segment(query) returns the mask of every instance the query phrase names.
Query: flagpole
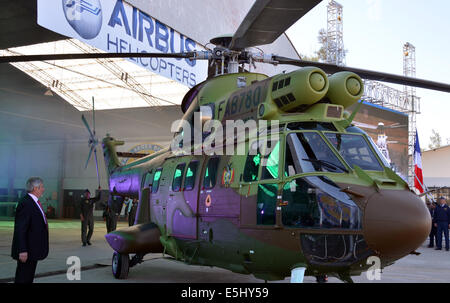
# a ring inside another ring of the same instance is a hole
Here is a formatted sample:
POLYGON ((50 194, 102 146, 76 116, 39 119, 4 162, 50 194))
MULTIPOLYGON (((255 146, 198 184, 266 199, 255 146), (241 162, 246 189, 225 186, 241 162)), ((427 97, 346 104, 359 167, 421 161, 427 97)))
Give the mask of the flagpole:
MULTIPOLYGON (((416 162, 416 153, 418 153, 420 157, 420 161, 421 165, 422 166, 420 146, 420 144, 418 141, 418 133, 416 128, 416 133, 414 145, 414 167, 416 168, 417 163, 416 162)), ((415 170, 414 168, 414 172, 413 172, 415 180, 417 180, 422 189, 424 193, 428 192, 428 189, 424 183, 422 179, 422 182, 417 175, 415 170)), ((435 200, 433 196, 428 193, 425 196, 433 202, 435 202, 435 200)), ((422 169, 422 167, 420 167, 421 171, 422 169)), ((415 188, 416 188, 415 184, 414 187, 415 188)))
MULTIPOLYGON (((416 179, 418 181, 424 191, 425 192, 429 191, 428 190, 427 186, 423 184, 422 183, 419 179, 417 175, 416 175, 414 171, 415 180, 416 179)), ((433 196, 428 193, 428 194, 425 195, 433 202, 436 202, 434 198, 434 196, 433 196)))

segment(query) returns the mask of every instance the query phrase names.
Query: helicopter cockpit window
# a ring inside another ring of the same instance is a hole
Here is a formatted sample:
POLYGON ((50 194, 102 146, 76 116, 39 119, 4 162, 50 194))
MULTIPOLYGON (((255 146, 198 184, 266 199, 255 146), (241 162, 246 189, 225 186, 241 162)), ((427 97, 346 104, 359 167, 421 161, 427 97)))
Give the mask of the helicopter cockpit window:
POLYGON ((324 134, 347 162, 351 166, 356 165, 365 170, 380 171, 384 171, 377 159, 375 155, 362 135, 357 135, 347 134, 331 133, 324 134))
POLYGON ((259 184, 258 187, 257 204, 257 225, 275 225, 276 221, 276 208, 278 185, 276 184, 259 184))
POLYGON ((189 164, 189 165, 186 172, 184 187, 184 191, 189 191, 193 189, 195 184, 196 173, 197 171, 199 161, 194 161, 189 164))
POLYGON ((383 163, 383 165, 387 167, 391 167, 391 165, 387 159, 386 158, 384 154, 383 154, 375 143, 370 136, 367 136, 367 137, 373 148, 383 163))
POLYGON ((271 150, 267 155, 263 157, 262 164, 262 169, 261 178, 262 180, 267 179, 274 179, 278 178, 279 158, 280 147, 280 143, 279 141, 277 142, 272 142, 271 145, 274 146, 271 150))
POLYGON ((177 192, 180 190, 181 186, 184 169, 186 165, 185 163, 180 163, 182 164, 178 164, 175 170, 172 182, 172 191, 177 192))
POLYGON ((367 135, 367 133, 361 129, 353 125, 352 125, 348 127, 344 130, 349 133, 354 133, 363 134, 367 135))
POLYGON ((282 198, 283 202, 282 213, 282 221, 284 226, 291 227, 330 228, 355 229, 361 229, 361 213, 357 205, 352 201, 348 195, 340 191, 340 188, 329 179, 323 176, 315 176, 295 179, 289 182, 284 185, 282 198))
POLYGON ((213 157, 215 158, 210 158, 206 167, 205 173, 203 181, 203 185, 204 189, 210 189, 214 187, 216 183, 217 172, 218 168, 219 158, 217 157, 213 157))
POLYGON ((293 123, 288 123, 287 128, 287 130, 310 130, 329 131, 338 131, 332 123, 316 122, 291 122, 293 123))
POLYGON ((285 176, 290 176, 301 173, 320 171, 340 173, 348 171, 318 133, 316 132, 302 132, 300 133, 290 133, 286 138, 285 176))
POLYGON ((162 172, 162 168, 158 168, 155 173, 154 176, 152 186, 152 193, 156 193, 158 190, 161 176, 162 172))

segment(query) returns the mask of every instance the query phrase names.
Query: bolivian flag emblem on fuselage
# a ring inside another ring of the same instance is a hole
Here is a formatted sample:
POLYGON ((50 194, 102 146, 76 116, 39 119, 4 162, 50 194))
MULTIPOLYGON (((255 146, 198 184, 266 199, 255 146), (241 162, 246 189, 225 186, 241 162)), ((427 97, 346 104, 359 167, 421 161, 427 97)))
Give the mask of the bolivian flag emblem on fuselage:
POLYGON ((233 169, 229 166, 228 166, 225 168, 224 169, 222 177, 222 185, 224 185, 227 187, 233 182, 234 178, 234 169, 233 169))

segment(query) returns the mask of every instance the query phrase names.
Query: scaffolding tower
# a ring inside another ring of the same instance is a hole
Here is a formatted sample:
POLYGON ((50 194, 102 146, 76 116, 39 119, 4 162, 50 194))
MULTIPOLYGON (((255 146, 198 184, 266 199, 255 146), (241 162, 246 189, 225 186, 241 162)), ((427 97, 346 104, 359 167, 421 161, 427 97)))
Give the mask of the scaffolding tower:
POLYGON ((328 63, 335 64, 340 66, 345 65, 345 53, 343 41, 343 6, 333 0, 331 0, 327 7, 327 26, 326 49, 326 62, 328 63))
MULTIPOLYGON (((408 178, 410 187, 414 188, 414 180, 415 176, 414 171, 414 148, 416 129, 416 114, 420 113, 420 99, 416 95, 416 88, 411 86, 404 86, 405 101, 409 109, 408 118, 408 137, 409 135, 408 144, 408 178)), ((403 72, 404 76, 416 78, 416 62, 415 47, 410 43, 408 42, 403 45, 403 72)))

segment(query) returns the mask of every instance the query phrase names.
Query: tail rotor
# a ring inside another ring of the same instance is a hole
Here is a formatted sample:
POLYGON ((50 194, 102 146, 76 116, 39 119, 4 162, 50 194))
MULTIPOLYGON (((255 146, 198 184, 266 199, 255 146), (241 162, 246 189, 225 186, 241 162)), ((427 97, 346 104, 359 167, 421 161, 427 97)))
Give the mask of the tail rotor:
POLYGON ((87 129, 89 133, 89 144, 88 142, 90 149, 89 154, 85 165, 85 169, 86 169, 89 163, 91 157, 93 151, 95 160, 96 168, 98 183, 99 188, 100 186, 100 181, 98 165, 96 146, 98 145, 98 140, 96 136, 95 127, 95 114, 94 97, 92 97, 93 107, 93 131, 91 131, 91 129, 84 115, 82 115, 82 120, 87 129))

